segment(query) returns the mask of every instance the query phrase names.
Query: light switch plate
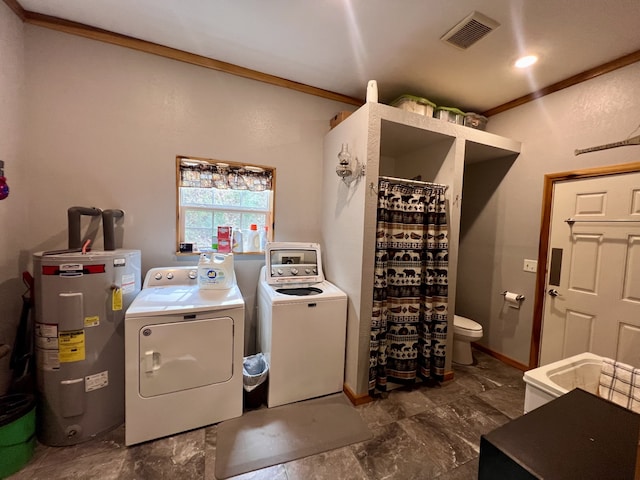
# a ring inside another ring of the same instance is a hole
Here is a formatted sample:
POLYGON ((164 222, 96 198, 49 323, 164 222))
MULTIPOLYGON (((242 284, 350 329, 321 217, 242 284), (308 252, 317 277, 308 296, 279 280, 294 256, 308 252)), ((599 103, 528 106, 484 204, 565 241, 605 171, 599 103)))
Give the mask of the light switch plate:
POLYGON ((524 268, 523 266, 524 271, 530 272, 534 272, 534 274, 537 270, 537 260, 524 259, 524 264, 524 268))

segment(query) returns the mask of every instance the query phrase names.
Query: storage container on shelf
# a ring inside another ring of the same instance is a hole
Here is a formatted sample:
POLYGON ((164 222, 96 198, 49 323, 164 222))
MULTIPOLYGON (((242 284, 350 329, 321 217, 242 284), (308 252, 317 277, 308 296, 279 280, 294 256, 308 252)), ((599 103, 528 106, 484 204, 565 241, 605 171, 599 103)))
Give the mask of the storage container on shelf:
POLYGON ((488 120, 488 118, 482 115, 473 112, 469 112, 465 114, 464 121, 464 125, 473 128, 485 131, 488 120))
POLYGON ((404 110, 430 117, 433 116, 433 112, 436 107, 435 103, 432 102, 425 98, 411 95, 403 95, 392 101, 390 105, 404 110))
POLYGON ((440 106, 435 109, 434 113, 434 117, 440 119, 445 120, 449 122, 454 123, 461 125, 464 125, 465 113, 458 109, 453 107, 442 107, 440 106))

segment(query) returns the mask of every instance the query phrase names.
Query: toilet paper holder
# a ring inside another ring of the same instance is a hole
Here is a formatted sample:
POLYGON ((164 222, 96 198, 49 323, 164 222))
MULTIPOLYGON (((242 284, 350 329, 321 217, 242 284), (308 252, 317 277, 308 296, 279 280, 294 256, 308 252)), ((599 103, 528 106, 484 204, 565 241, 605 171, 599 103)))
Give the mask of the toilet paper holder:
POLYGON ((515 295, 515 300, 520 301, 521 301, 525 300, 525 296, 521 294, 512 294, 512 293, 508 291, 505 291, 500 294, 506 298, 508 296, 513 298, 513 295, 515 295))

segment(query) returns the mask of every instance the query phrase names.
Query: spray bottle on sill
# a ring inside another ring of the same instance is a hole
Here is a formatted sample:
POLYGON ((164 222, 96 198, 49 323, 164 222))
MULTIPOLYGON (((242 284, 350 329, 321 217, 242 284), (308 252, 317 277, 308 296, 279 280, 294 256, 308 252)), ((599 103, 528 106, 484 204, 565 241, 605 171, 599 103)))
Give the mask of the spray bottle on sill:
POLYGON ((235 253, 242 253, 243 251, 243 242, 242 231, 239 229, 233 229, 232 234, 232 251, 235 253))
POLYGON ((260 232, 260 251, 265 251, 266 247, 266 244, 268 240, 268 226, 264 226, 264 227, 260 232))

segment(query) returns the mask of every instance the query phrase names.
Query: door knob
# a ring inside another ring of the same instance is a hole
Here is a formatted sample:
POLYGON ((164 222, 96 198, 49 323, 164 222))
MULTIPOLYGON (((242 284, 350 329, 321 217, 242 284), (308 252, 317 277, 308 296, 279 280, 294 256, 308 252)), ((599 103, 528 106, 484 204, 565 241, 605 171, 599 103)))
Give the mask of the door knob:
POLYGON ((549 295, 553 297, 561 296, 558 291, 554 289, 550 289, 548 292, 549 295))

